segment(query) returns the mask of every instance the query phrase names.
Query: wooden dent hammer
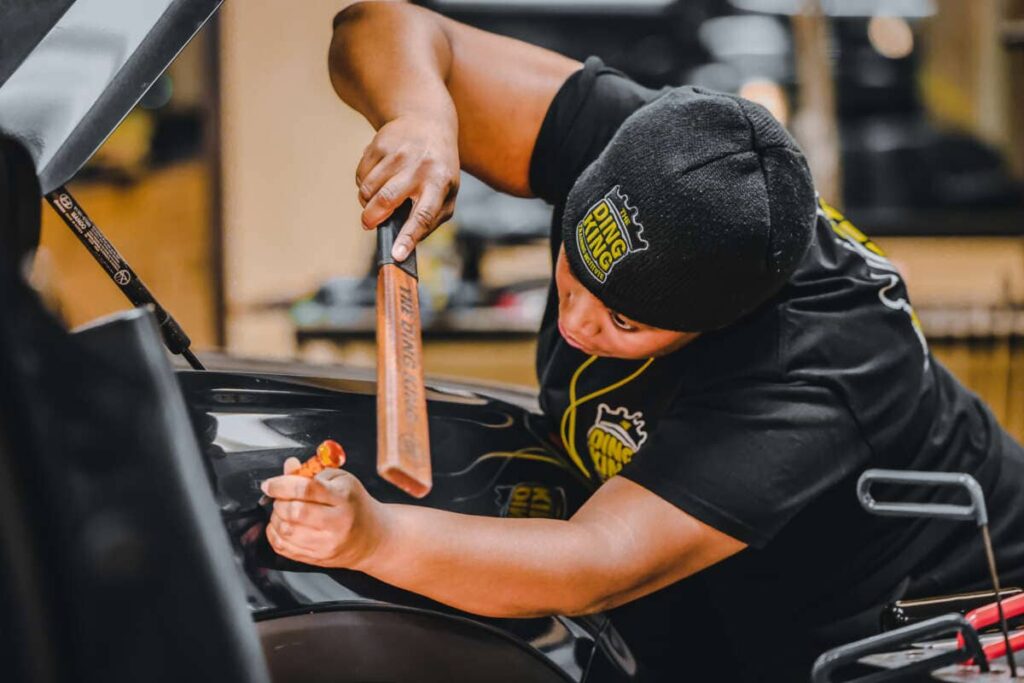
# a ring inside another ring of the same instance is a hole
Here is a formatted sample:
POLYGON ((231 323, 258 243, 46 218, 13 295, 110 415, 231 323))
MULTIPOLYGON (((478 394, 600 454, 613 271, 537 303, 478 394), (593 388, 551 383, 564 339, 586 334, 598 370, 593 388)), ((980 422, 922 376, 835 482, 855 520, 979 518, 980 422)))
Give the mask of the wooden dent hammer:
POLYGON ((432 476, 424 378, 421 330, 415 250, 402 262, 395 262, 391 253, 393 244, 411 210, 411 202, 406 202, 377 228, 377 264, 378 270, 376 335, 377 351, 377 470, 381 477, 417 499, 425 496, 432 489, 432 476))

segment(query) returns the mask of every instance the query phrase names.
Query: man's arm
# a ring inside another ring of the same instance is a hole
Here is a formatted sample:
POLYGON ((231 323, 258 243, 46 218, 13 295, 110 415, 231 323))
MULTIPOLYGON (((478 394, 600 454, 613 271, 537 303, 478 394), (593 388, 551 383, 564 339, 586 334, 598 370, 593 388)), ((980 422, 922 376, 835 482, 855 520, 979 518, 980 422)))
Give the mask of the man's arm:
POLYGON ((357 183, 364 210, 362 221, 366 228, 374 228, 408 197, 415 201, 414 211, 396 244, 396 252, 404 247, 406 251, 452 214, 460 165, 498 190, 529 197, 529 164, 538 131, 553 97, 569 75, 581 67, 578 62, 541 48, 466 26, 424 9, 402 3, 366 2, 352 5, 337 16, 329 56, 330 79, 340 97, 364 115, 378 131, 357 167, 357 183))
POLYGON ((647 594, 697 572, 743 549, 746 545, 701 522, 629 480, 617 476, 603 485, 570 520, 485 518, 420 507, 379 503, 369 496, 354 476, 332 469, 312 481, 289 475, 266 481, 264 490, 276 500, 267 536, 277 552, 297 560, 318 565, 359 569, 387 583, 421 594, 464 611, 496 617, 524 617, 548 614, 584 614, 611 608, 647 594))

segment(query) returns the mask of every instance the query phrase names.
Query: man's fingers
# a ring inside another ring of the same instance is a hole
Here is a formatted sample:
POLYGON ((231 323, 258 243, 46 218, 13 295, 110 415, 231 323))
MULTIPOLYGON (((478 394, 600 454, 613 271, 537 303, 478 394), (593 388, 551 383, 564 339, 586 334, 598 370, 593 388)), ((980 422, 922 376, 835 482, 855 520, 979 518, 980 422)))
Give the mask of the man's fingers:
POLYGON ((346 478, 355 476, 338 468, 326 468, 314 476, 316 479, 324 483, 334 480, 346 478))
POLYGON ((437 220, 444 201, 444 196, 436 185, 428 184, 423 189, 419 197, 415 202, 406 221, 395 240, 392 249, 392 257, 398 261, 404 261, 419 242, 429 235, 437 225, 437 220))
POLYGON ((273 549, 279 554, 299 562, 310 564, 316 564, 317 560, 311 549, 303 548, 281 533, 279 527, 273 523, 267 525, 266 533, 268 540, 273 549))
MULTIPOLYGON (((387 182, 400 172, 402 167, 402 161, 398 155, 393 154, 382 159, 365 174, 361 176, 357 180, 358 193, 361 204, 365 208, 373 198, 387 182)), ((367 229, 373 229, 375 225, 363 226, 367 229)))
POLYGON ((311 555, 316 554, 322 543, 321 533, 317 530, 293 524, 275 514, 271 518, 268 524, 268 528, 273 528, 278 536, 297 549, 311 555))
POLYGON ((387 154, 377 145, 372 142, 364 150, 361 158, 357 166, 355 176, 357 187, 361 185, 364 180, 378 164, 387 154))
POLYGON ((333 494, 319 480, 293 475, 282 475, 264 481, 261 488, 266 495, 276 500, 297 500, 330 505, 335 502, 333 494))
POLYGON ((293 473, 301 467, 301 462, 298 458, 292 457, 288 457, 284 463, 283 468, 284 475, 288 475, 293 473))
POLYGON ((296 526, 304 526, 314 528, 318 528, 326 524, 324 511, 329 510, 329 506, 297 500, 275 500, 273 507, 273 514, 275 518, 296 526))
POLYGON ((390 216, 396 208, 412 195, 415 189, 415 181, 411 173, 402 173, 391 178, 378 189, 376 193, 367 203, 362 213, 361 219, 364 227, 376 228, 390 216))

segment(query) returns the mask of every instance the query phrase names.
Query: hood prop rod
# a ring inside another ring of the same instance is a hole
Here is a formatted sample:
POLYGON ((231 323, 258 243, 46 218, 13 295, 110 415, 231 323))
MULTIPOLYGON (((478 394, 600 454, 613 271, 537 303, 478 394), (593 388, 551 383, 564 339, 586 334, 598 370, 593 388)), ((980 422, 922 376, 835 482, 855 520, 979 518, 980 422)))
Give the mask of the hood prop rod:
POLYGON ((1003 607, 1002 593, 989 531, 987 508, 981 486, 973 476, 963 473, 902 470, 869 469, 862 474, 857 483, 857 496, 863 508, 871 513, 884 516, 913 517, 975 522, 980 530, 988 569, 993 586, 993 594, 1006 652, 1006 658, 1011 678, 1018 678, 1015 656, 1003 607), (870 489, 874 483, 914 486, 945 486, 963 489, 969 497, 970 502, 966 505, 945 503, 921 502, 878 501, 871 494, 870 489))
POLYGON ((172 354, 181 355, 194 370, 205 370, 204 366, 190 349, 191 340, 178 323, 158 302, 134 271, 88 216, 66 187, 62 186, 46 195, 46 200, 131 303, 137 307, 151 307, 155 314, 165 345, 172 354))

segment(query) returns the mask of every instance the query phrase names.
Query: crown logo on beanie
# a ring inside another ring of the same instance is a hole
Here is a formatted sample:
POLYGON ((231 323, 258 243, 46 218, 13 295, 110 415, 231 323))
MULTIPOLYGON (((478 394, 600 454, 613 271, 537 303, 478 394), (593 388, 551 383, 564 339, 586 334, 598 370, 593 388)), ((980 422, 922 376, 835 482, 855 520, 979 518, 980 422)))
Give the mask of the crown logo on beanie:
POLYGON ((638 218, 638 208, 629 204, 628 196, 621 192, 617 184, 590 208, 576 227, 576 245, 581 258, 589 273, 599 282, 603 283, 616 264, 632 253, 646 250, 650 246, 642 237, 643 227, 638 218))

